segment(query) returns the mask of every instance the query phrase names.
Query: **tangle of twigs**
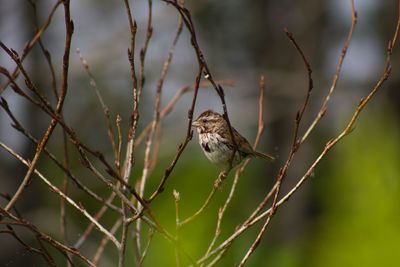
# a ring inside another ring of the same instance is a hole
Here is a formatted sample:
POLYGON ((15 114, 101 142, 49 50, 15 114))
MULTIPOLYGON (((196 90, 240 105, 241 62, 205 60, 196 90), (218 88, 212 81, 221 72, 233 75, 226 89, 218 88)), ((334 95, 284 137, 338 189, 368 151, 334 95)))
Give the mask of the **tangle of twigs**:
MULTIPOLYGON (((225 180, 232 168, 219 174, 203 204, 186 217, 182 216, 181 207, 185 205, 178 190, 174 190, 172 199, 175 204, 174 229, 168 229, 164 220, 160 219, 157 202, 170 182, 171 177, 193 137, 192 122, 201 88, 209 87, 216 92, 232 138, 233 133, 223 86, 233 86, 233 80, 215 79, 200 45, 192 14, 183 1, 171 0, 161 0, 176 11, 177 25, 156 83, 150 121, 144 121, 141 116, 144 110, 142 98, 148 95, 145 91, 153 89, 146 82, 148 57, 154 29, 153 1, 147 0, 147 24, 143 29, 139 28, 134 18, 136 6, 125 0, 120 3, 126 13, 129 36, 127 55, 130 71, 130 120, 125 125, 120 114, 114 114, 96 81, 95 73, 79 48, 77 52, 85 73, 101 107, 100 115, 104 117, 105 125, 104 130, 107 134, 111 155, 93 148, 81 137, 65 117, 67 96, 74 93, 70 88, 70 53, 73 42, 74 25, 71 16, 69 0, 60 0, 53 5, 44 22, 40 25, 37 7, 34 1, 30 2, 36 21, 34 34, 19 53, 0 40, 0 48, 17 67, 10 69, 0 66, 0 74, 5 80, 0 87, 0 95, 8 89, 10 94, 20 97, 49 118, 50 122, 40 138, 36 138, 18 117, 15 107, 10 105, 5 94, 1 96, 0 106, 12 123, 11 127, 24 136, 36 149, 30 159, 0 139, 0 147, 15 160, 27 168, 22 178, 15 177, 19 184, 14 192, 1 192, 0 197, 5 204, 0 207, 0 236, 9 235, 28 252, 40 256, 48 266, 58 266, 57 258, 49 247, 61 253, 68 266, 74 266, 78 261, 89 266, 97 266, 108 249, 109 242, 117 252, 118 258, 113 265, 126 266, 127 259, 139 266, 146 263, 157 235, 162 236, 173 249, 177 266, 212 266, 218 264, 235 240, 258 222, 263 222, 250 246, 246 250, 238 266, 244 266, 258 247, 275 214, 299 190, 330 151, 345 137, 350 134, 361 113, 390 76, 392 57, 400 26, 400 10, 394 33, 387 47, 387 55, 382 75, 366 96, 361 99, 341 132, 330 139, 290 190, 283 196, 281 188, 302 145, 309 139, 326 113, 341 74, 343 65, 357 22, 357 14, 354 0, 350 0, 352 19, 329 89, 316 115, 309 125, 304 125, 303 118, 310 104, 314 87, 311 63, 295 35, 285 28, 284 32, 305 65, 307 79, 304 100, 294 117, 293 135, 288 155, 276 175, 274 184, 244 220, 228 236, 221 240, 221 233, 224 226, 226 210, 232 205, 239 179, 250 161, 245 161, 236 169, 229 192, 217 211, 215 230, 210 236, 210 241, 204 250, 194 254, 183 245, 186 237, 183 233, 185 227, 210 210, 210 206, 219 190, 221 182, 225 180), (54 192, 61 202, 59 223, 60 238, 46 232, 45 228, 30 221, 16 208, 34 178, 40 180, 47 190, 54 192), (178 41, 189 44, 182 34, 186 29, 197 61, 195 77, 191 84, 178 89, 175 94, 166 104, 162 102, 167 75, 177 54, 178 41), (183 96, 191 93, 191 100, 187 107, 187 117, 181 141, 166 168, 159 164, 159 151, 162 147, 162 124, 166 117, 173 112, 183 96), (56 104, 52 104, 43 86, 35 83, 25 61, 37 45, 46 61, 51 92, 56 99, 56 104), (55 57, 45 45, 43 37, 55 18, 55 13, 62 4, 64 11, 63 16, 65 32, 63 51, 60 58, 55 57), (67 206, 76 211, 87 223, 81 235, 74 240, 68 234, 70 215, 67 211, 67 206), (64 178, 60 180, 40 164, 40 159, 45 157, 54 163, 64 178), (61 127, 63 144, 60 153, 52 150, 49 141, 58 137, 57 126, 61 127), (102 189, 89 184, 80 169, 85 169, 90 177, 100 182, 102 189), (35 237, 35 243, 29 241, 19 232, 22 227, 35 237), (75 192, 88 197, 96 205, 95 212, 90 203, 84 203, 75 192), (137 33, 142 30, 144 34, 142 47, 137 49, 137 33), (91 256, 84 248, 86 244, 96 248, 91 256), (78 156, 80 161, 79 170, 75 165, 74 155, 78 156), (100 239, 93 237, 93 228, 102 235, 100 239), (133 250, 127 253, 127 245, 132 240, 133 250), (145 146, 143 156, 137 147, 141 145, 145 146), (156 179, 151 185, 150 179, 156 179), (61 62, 59 67, 54 62, 61 62), (161 172, 161 176, 154 175, 161 172)), ((264 124, 266 79, 262 75, 259 82, 259 104, 258 129, 253 148, 258 145, 264 132, 264 124)), ((234 143, 236 153, 238 146, 234 143)))

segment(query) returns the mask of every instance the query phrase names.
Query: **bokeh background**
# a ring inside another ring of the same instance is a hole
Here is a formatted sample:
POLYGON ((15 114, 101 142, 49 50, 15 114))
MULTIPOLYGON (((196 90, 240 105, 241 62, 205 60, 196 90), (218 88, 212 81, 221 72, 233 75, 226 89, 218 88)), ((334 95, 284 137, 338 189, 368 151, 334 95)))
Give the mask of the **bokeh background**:
MULTIPOLYGON (((234 87, 224 87, 232 124, 253 143, 257 128, 259 76, 265 74, 267 87, 264 110, 266 127, 259 149, 276 156, 278 160, 271 165, 259 160, 253 160, 242 175, 235 195, 224 220, 222 238, 229 236, 237 225, 245 219, 268 191, 290 148, 295 115, 304 98, 307 87, 307 76, 301 59, 283 32, 285 26, 293 33, 313 67, 314 90, 300 130, 304 131, 317 113, 330 86, 338 59, 351 22, 350 4, 347 0, 329 1, 305 0, 301 1, 243 0, 220 1, 188 0, 186 6, 191 10, 201 47, 215 79, 232 79, 235 83, 234 87)), ((247 266, 398 266, 398 253, 400 249, 400 53, 397 45, 393 58, 393 69, 391 77, 365 110, 352 133, 336 146, 315 170, 314 175, 275 216, 259 247, 249 261, 247 266)), ((128 22, 122 1, 71 0, 71 15, 75 25, 72 46, 69 87, 64 114, 66 119, 82 139, 111 158, 112 154, 100 107, 75 50, 79 48, 86 59, 114 119, 118 113, 122 117, 125 134, 131 110, 129 98, 131 93, 130 70, 126 52, 129 45, 128 22)), ((340 133, 361 98, 369 92, 383 71, 387 43, 394 31, 398 7, 395 0, 382 1, 356 1, 358 23, 346 57, 336 91, 329 105, 327 114, 296 156, 283 186, 282 193, 287 192, 298 180, 330 139, 340 133)), ((191 215, 205 199, 219 170, 204 157, 195 137, 188 146, 167 184, 166 190, 153 204, 154 211, 167 228, 173 230, 175 221, 173 188, 181 193, 181 217, 191 215)), ((176 29, 178 18, 176 9, 156 0, 153 4, 153 36, 149 46, 145 70, 146 81, 142 97, 140 130, 151 120, 156 84, 176 29)), ((59 198, 36 179, 32 183, 16 205, 21 213, 49 234, 59 238, 59 198)), ((34 18, 31 6, 24 0, 0 0, 0 40, 19 52, 34 33, 34 18)), ((158 166, 149 179, 147 193, 152 192, 185 135, 187 111, 191 101, 190 93, 182 98, 172 113, 162 123, 162 137, 158 166)), ((203 254, 212 237, 219 208, 228 194, 232 180, 231 176, 219 192, 206 213, 181 231, 183 245, 197 258, 203 254)), ((164 106, 179 88, 193 83, 198 68, 186 29, 179 41, 163 90, 162 102, 164 106)), ((25 126, 38 138, 42 135, 49 121, 45 114, 7 89, 2 95, 25 126)), ((25 251, 14 239, 6 235, 0 235, 0 266, 43 266, 42 259, 25 251)), ((42 39, 52 55, 59 76, 64 42, 63 11, 60 7, 42 39)), ((14 192, 26 169, 4 151, 0 151, 0 192, 14 192)), ((12 128, 3 109, 0 113, 0 139, 26 158, 33 157, 35 147, 12 128)), ((24 63, 36 83, 50 95, 50 73, 40 49, 36 46, 24 63)), ((156 235, 143 266, 175 266, 174 249, 161 237, 156 235)), ((235 242, 218 266, 232 266, 242 258, 262 225, 258 224, 235 242)), ((132 1, 133 15, 138 24, 138 47, 142 46, 147 19, 147 1, 132 1)), ((91 177, 86 180, 87 171, 80 166, 77 152, 71 146, 71 160, 74 171, 89 186, 104 196, 108 194, 103 185, 91 177)), ((88 222, 68 206, 68 239, 73 243, 82 233, 88 222)), ((206 107, 221 111, 219 99, 212 89, 201 89, 195 111, 196 116, 206 107)), ((38 166, 56 184, 62 186, 62 173, 43 156, 38 166)), ((69 193, 94 213, 99 206, 74 187, 69 193)), ((44 22, 55 1, 37 1, 39 24, 44 22)), ((62 157, 62 132, 58 129, 49 144, 49 150, 62 157)), ((100 266, 113 266, 117 256, 116 251, 109 246, 100 266)), ((138 163, 134 170, 132 182, 141 174, 144 153, 142 145, 137 151, 138 163)), ((92 254, 101 236, 96 232, 83 250, 92 254)), ((4 51, 0 51, 0 65, 11 70, 14 66, 4 51)), ((109 228, 116 218, 111 215, 101 221, 109 228)), ((28 241, 33 237, 22 231, 21 235, 28 241)), ((65 260, 58 254, 59 265, 65 265, 65 260)), ((127 256, 127 267, 134 258, 127 256)), ((1 75, 0 80, 2 84, 7 80, 1 75)))

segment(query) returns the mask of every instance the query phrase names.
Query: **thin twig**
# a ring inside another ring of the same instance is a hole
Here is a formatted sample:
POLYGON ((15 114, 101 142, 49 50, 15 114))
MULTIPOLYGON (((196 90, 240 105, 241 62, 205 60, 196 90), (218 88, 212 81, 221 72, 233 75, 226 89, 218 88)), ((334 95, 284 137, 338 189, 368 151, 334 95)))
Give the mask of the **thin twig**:
MULTIPOLYGON (((4 43, 0 41, 0 46, 8 55, 14 62, 17 66, 21 72, 24 77, 26 86, 33 94, 35 96, 38 98, 38 104, 34 104, 39 105, 45 110, 54 113, 54 110, 46 96, 41 93, 39 89, 34 82, 33 82, 24 66, 23 66, 21 58, 16 51, 11 48, 8 48, 4 43)), ((5 74, 14 86, 14 80, 8 72, 9 71, 5 70, 1 72, 3 72, 4 76, 5 74)), ((14 90, 19 93, 20 92, 24 97, 28 97, 23 93, 22 94, 22 89, 17 90, 13 87, 14 90)))
POLYGON ((158 158, 160 149, 161 143, 162 134, 161 123, 159 123, 156 128, 154 144, 153 153, 150 165, 150 171, 152 172, 156 167, 158 162, 158 158))
POLYGON ((145 80, 145 74, 144 76, 145 70, 145 60, 147 52, 148 47, 153 33, 152 18, 152 0, 148 0, 148 8, 147 25, 146 34, 143 45, 140 51, 140 61, 139 76, 138 97, 139 101, 144 86, 145 80))
POLYGON ((283 181, 287 174, 287 172, 296 153, 300 147, 301 143, 298 137, 300 124, 307 106, 308 106, 313 86, 312 71, 311 66, 304 53, 299 45, 295 39, 293 33, 289 32, 286 28, 284 30, 287 36, 292 43, 302 59, 307 71, 308 81, 306 96, 302 105, 296 114, 294 125, 292 144, 286 161, 284 165, 280 170, 276 178, 276 181, 269 193, 265 197, 253 212, 246 220, 242 225, 247 225, 265 206, 274 193, 280 190, 280 187, 283 181))
POLYGON ((220 261, 226 252, 228 250, 224 250, 220 251, 218 255, 208 264, 207 263, 207 267, 211 267, 215 265, 218 261, 220 261))
POLYGON ((303 104, 296 114, 295 124, 295 128, 293 138, 293 142, 292 147, 294 153, 299 147, 299 144, 300 140, 297 140, 300 123, 304 114, 306 108, 309 102, 309 101, 313 87, 312 71, 311 66, 304 53, 298 44, 293 35, 294 34, 290 32, 285 28, 284 30, 287 36, 294 46, 302 58, 303 61, 307 70, 308 78, 308 87, 305 99, 303 104))
MULTIPOLYGON (((61 81, 61 86, 60 95, 58 99, 55 114, 60 115, 62 110, 68 87, 68 79, 69 57, 71 41, 73 30, 73 23, 71 19, 70 19, 69 0, 63 1, 64 7, 64 13, 66 29, 65 46, 63 60, 63 65, 61 81)), ((36 165, 42 152, 54 130, 57 124, 57 120, 52 119, 43 137, 36 148, 36 152, 34 156, 29 165, 28 170, 19 187, 10 202, 6 204, 5 210, 9 211, 16 202, 23 192, 28 184, 30 178, 34 171, 36 165)))
POLYGON ((150 202, 154 200, 160 193, 164 191, 164 187, 178 160, 186 147, 188 143, 192 138, 193 132, 191 128, 192 126, 193 114, 196 102, 202 73, 203 71, 203 67, 199 65, 199 69, 196 78, 193 97, 191 106, 188 112, 188 123, 186 136, 184 142, 179 145, 177 153, 175 157, 170 165, 164 172, 164 174, 156 190, 153 192, 148 201, 150 202))
POLYGON ((122 119, 119 114, 117 114, 116 123, 118 135, 118 142, 117 159, 117 164, 119 173, 121 173, 121 160, 122 142, 122 134, 121 127, 122 119))
MULTIPOLYGON (((38 41, 39 45, 49 67, 51 76, 51 83, 53 92, 56 100, 58 99, 57 82, 55 71, 52 61, 50 52, 45 47, 42 40, 41 36, 38 36, 38 41)), ((29 0, 30 5, 31 4, 33 11, 35 19, 35 31, 39 33, 40 29, 38 23, 38 17, 36 4, 33 0, 29 0)), ((59 0, 57 4, 58 4, 62 3, 59 0)))
MULTIPOLYGON (((175 223, 176 237, 176 241, 179 242, 180 242, 180 215, 179 210, 180 194, 178 191, 174 190, 173 193, 175 205, 175 223)), ((176 267, 179 267, 180 265, 180 259, 179 254, 177 249, 175 249, 175 253, 176 267)))
POLYGON ((119 248, 118 255, 118 267, 123 267, 125 262, 125 254, 127 239, 129 225, 126 221, 127 215, 128 213, 124 203, 122 201, 122 204, 124 212, 122 219, 122 228, 120 241, 121 243, 121 247, 119 248))
MULTIPOLYGON (((286 34, 294 45, 296 49, 300 54, 307 69, 308 77, 308 88, 307 92, 306 97, 302 106, 296 115, 294 130, 293 140, 292 145, 288 158, 283 167, 280 171, 277 177, 277 181, 271 190, 266 196, 261 203, 256 209, 242 225, 247 225, 261 210, 266 204, 270 198, 274 193, 278 192, 281 184, 286 174, 294 155, 298 149, 298 141, 297 139, 298 135, 298 131, 300 124, 302 118, 306 107, 309 102, 309 98, 313 87, 313 81, 311 75, 312 71, 309 63, 301 49, 295 40, 292 33, 289 32, 285 29, 286 34)), ((260 87, 264 86, 265 81, 262 78, 260 82, 260 87)), ((260 134, 262 133, 263 128, 259 128, 260 134)), ((262 105, 262 99, 260 96, 260 105, 262 105)), ((211 253, 208 249, 208 255, 211 253)))
MULTIPOLYGON (((131 34, 130 48, 128 48, 128 57, 131 68, 132 89, 133 97, 133 110, 131 116, 128 132, 128 140, 125 159, 122 174, 122 178, 116 177, 122 184, 124 189, 128 189, 129 191, 144 208, 142 209, 148 209, 149 207, 147 203, 142 198, 128 183, 129 178, 133 167, 135 163, 135 156, 134 158, 135 146, 136 130, 139 118, 139 103, 140 97, 138 93, 137 80, 135 66, 134 54, 135 50, 135 42, 137 29, 137 25, 135 21, 133 21, 130 6, 128 0, 124 0, 125 7, 127 12, 129 25, 131 34)), ((143 210, 138 213, 141 217, 143 210)), ((128 219, 124 221, 129 224, 128 219)), ((149 211, 150 215, 152 213, 149 211)))
MULTIPOLYGON (((93 263, 97 266, 100 259, 109 240, 110 240, 107 236, 103 236, 102 240, 101 240, 97 249, 92 260, 93 263)), ((111 233, 114 235, 122 224, 122 219, 118 219, 114 224, 111 229, 110 232, 111 233)))
POLYGON ((33 253, 36 253, 42 256, 49 266, 53 266, 56 267, 56 265, 53 258, 47 253, 46 254, 42 248, 38 249, 31 246, 24 242, 17 234, 14 229, 10 225, 6 225, 7 229, 8 230, 0 230, 0 234, 8 234, 15 238, 24 248, 26 250, 33 253))
MULTIPOLYGON (((128 49, 128 58, 130 65, 131 71, 133 102, 133 110, 131 116, 128 132, 128 140, 125 159, 122 174, 122 180, 126 183, 128 183, 131 171, 135 163, 135 146, 136 130, 139 119, 139 110, 140 92, 143 86, 144 80, 143 72, 144 64, 145 51, 143 51, 143 55, 141 60, 139 82, 139 89, 138 84, 135 67, 135 45, 137 28, 136 21, 133 21, 130 6, 128 0, 124 0, 125 8, 127 13, 130 30, 130 38, 131 36, 130 46, 128 49)), ((118 266, 121 267, 124 265, 127 234, 129 223, 127 220, 127 213, 125 205, 122 203, 123 213, 122 223, 121 248, 118 254, 118 266)), ((139 192, 134 195, 137 199, 138 203, 142 204, 143 208, 147 207, 141 197, 139 192)), ((145 41, 145 46, 147 51, 148 42, 145 41)), ((151 34, 150 32, 150 36, 146 37, 146 40, 150 38, 151 34)), ((137 245, 138 241, 134 243, 137 245)), ((123 189, 125 189, 124 185, 123 189)), ((151 24, 151 17, 150 22, 151 24)))
MULTIPOLYGON (((232 184, 231 189, 227 198, 224 204, 219 210, 218 215, 217 224, 214 236, 207 250, 205 255, 208 255, 214 246, 217 240, 220 235, 221 231, 222 220, 226 210, 232 199, 235 192, 238 181, 242 173, 252 158, 248 159, 236 170, 234 180, 232 184)), ((264 93, 266 85, 264 76, 263 75, 260 77, 259 90, 259 107, 258 124, 258 128, 254 144, 253 146, 254 151, 257 147, 264 130, 264 120, 263 116, 264 112, 264 93)), ((219 259, 223 255, 224 251, 222 251, 208 266, 214 265, 219 259)))
POLYGON ((207 198, 200 208, 192 215, 185 219, 180 222, 179 226, 181 227, 187 224, 192 221, 204 212, 208 207, 211 202, 212 199, 215 194, 220 186, 221 182, 226 178, 227 174, 225 171, 221 171, 223 172, 220 172, 217 178, 213 184, 213 186, 207 198))
POLYGON ((198 44, 193 22, 189 11, 177 1, 163 0, 165 2, 173 5, 179 12, 186 27, 190 33, 191 39, 191 43, 195 51, 198 62, 199 71, 196 77, 195 90, 192 101, 192 104, 188 112, 188 127, 185 139, 180 145, 175 157, 169 167, 165 171, 160 183, 156 190, 152 193, 149 199, 150 202, 161 193, 164 189, 165 184, 173 170, 182 153, 191 139, 192 139, 193 131, 191 130, 194 110, 197 98, 198 91, 202 73, 204 71, 206 79, 210 81, 214 88, 220 98, 224 113, 224 117, 227 122, 230 134, 234 144, 235 150, 230 161, 231 168, 234 157, 237 150, 237 146, 233 137, 233 133, 228 114, 224 96, 224 91, 221 85, 217 85, 214 80, 200 48, 198 44))
MULTIPOLYGON (((171 113, 175 106, 182 96, 192 90, 195 85, 191 86, 187 85, 179 89, 167 104, 162 110, 160 113, 160 120, 161 120, 166 116, 171 113)), ((139 135, 136 140, 135 145, 136 146, 143 142, 143 141, 150 131, 152 126, 152 122, 150 122, 139 135)), ((231 80, 218 80, 217 83, 220 84, 229 86, 233 87, 235 83, 231 80)), ((208 81, 201 81, 199 87, 202 88, 212 86, 210 82, 208 81)))
POLYGON ((86 59, 84 58, 83 57, 79 48, 77 48, 76 51, 80 59, 82 65, 90 80, 89 83, 95 92, 98 100, 101 106, 106 124, 108 137, 112 147, 112 149, 114 153, 114 159, 117 169, 119 169, 118 156, 118 152, 117 147, 115 141, 115 137, 110 118, 110 112, 108 107, 105 103, 95 80, 94 76, 91 71, 88 63, 86 59))
MULTIPOLYGON (((79 247, 83 245, 83 244, 94 228, 96 226, 92 223, 90 223, 85 230, 78 240, 75 242, 74 247, 78 249, 79 247)), ((107 205, 103 205, 95 215, 94 217, 96 221, 99 221, 105 213, 107 210, 108 206, 107 205)), ((108 198, 106 202, 107 203, 112 203, 112 202, 115 198, 116 195, 115 192, 112 192, 108 198)))
MULTIPOLYGON (((204 70, 205 78, 210 81, 213 87, 220 99, 222 107, 224 112, 223 114, 224 118, 227 122, 228 127, 231 138, 234 148, 229 164, 229 169, 233 168, 232 164, 233 160, 238 149, 233 133, 232 127, 230 121, 227 110, 224 91, 221 85, 216 83, 205 59, 204 55, 201 50, 197 40, 197 37, 193 21, 192 22, 191 14, 189 10, 183 6, 180 6, 176 0, 162 0, 165 2, 171 4, 178 10, 181 15, 186 27, 190 34, 192 47, 194 48, 198 63, 199 67, 204 70)), ((191 121, 190 115, 189 111, 189 118, 191 121)))
POLYGON ((143 250, 142 254, 138 263, 138 267, 142 266, 143 263, 145 258, 146 257, 150 247, 151 242, 153 239, 154 233, 155 233, 153 229, 151 227, 149 230, 148 239, 146 244, 143 250))
MULTIPOLYGON (((183 25, 181 17, 179 18, 178 27, 176 34, 173 40, 166 59, 163 65, 160 77, 157 83, 156 93, 154 106, 153 111, 153 117, 152 126, 149 134, 146 141, 146 145, 144 157, 144 165, 142 173, 142 177, 140 179, 140 185, 139 194, 143 198, 147 179, 150 173, 150 152, 152 148, 153 141, 156 130, 159 126, 162 88, 171 62, 174 54, 175 48, 181 34, 183 25)), ((149 0, 149 16, 147 32, 145 45, 141 52, 142 71, 144 65, 144 57, 146 53, 148 42, 152 33, 151 18, 151 0, 149 0)), ((141 227, 141 220, 136 221, 136 233, 135 238, 137 249, 140 253, 141 247, 140 241, 141 227)), ((143 77, 143 74, 140 76, 143 77)))
MULTIPOLYGON (((60 231, 63 238, 64 243, 68 243, 67 240, 67 219, 66 210, 65 199, 61 197, 60 202, 60 231)), ((70 166, 69 161, 69 157, 68 146, 67 135, 65 131, 64 130, 62 134, 63 136, 63 148, 64 154, 63 167, 67 170, 69 170, 70 166)), ((66 195, 68 194, 69 182, 68 176, 65 172, 64 174, 63 181, 62 192, 66 195)))
POLYGON ((130 175, 132 167, 134 164, 134 151, 135 145, 136 129, 139 117, 139 99, 137 85, 137 79, 136 75, 134 55, 135 47, 135 42, 137 29, 137 25, 135 21, 133 21, 129 4, 129 0, 124 0, 125 7, 127 12, 131 35, 130 49, 128 47, 128 57, 131 69, 132 88, 133 100, 133 110, 131 116, 128 133, 128 142, 126 152, 126 156, 123 169, 123 180, 126 181, 130 175))
MULTIPOLYGON (((10 73, 4 68, 0 67, 0 72, 6 76, 10 79, 13 85, 12 87, 16 93, 21 95, 27 99, 32 103, 37 106, 47 114, 53 119, 57 121, 62 127, 65 132, 69 135, 71 143, 76 147, 81 157, 83 165, 93 171, 88 164, 89 160, 86 153, 87 152, 97 158, 106 168, 106 172, 123 184, 129 191, 134 196, 138 197, 136 192, 128 183, 124 181, 118 173, 111 166, 107 161, 102 153, 94 150, 90 148, 79 140, 74 130, 66 124, 60 114, 56 114, 52 107, 47 104, 44 99, 37 101, 24 92, 19 86, 12 78, 10 73)), ((31 87, 31 90, 36 91, 37 89, 33 85, 30 80, 29 75, 24 77, 28 80, 28 87, 31 87)), ((14 53, 12 52, 0 42, 0 46, 8 53, 14 56, 14 53)), ((22 73, 25 75, 27 74, 23 71, 23 67, 20 66, 22 73)), ((11 57, 17 61, 15 62, 20 63, 15 57, 11 57)))
MULTIPOLYGON (((68 169, 45 147, 44 152, 64 173, 73 181, 77 188, 81 190, 96 200, 107 206, 116 212, 121 213, 121 209, 110 203, 106 203, 108 202, 87 187, 68 169)), ((11 111, 8 104, 5 99, 1 98, 0 102, 0 106, 4 109, 9 116, 13 123, 13 128, 20 132, 32 142, 37 145, 39 141, 33 137, 21 124, 16 118, 11 111)))
POLYGON ((12 225, 10 224, 21 226, 27 228, 32 231, 35 235, 37 235, 39 239, 45 241, 61 252, 64 255, 68 258, 67 252, 75 255, 80 258, 90 266, 95 267, 95 264, 84 256, 77 250, 74 248, 68 246, 54 239, 50 236, 42 232, 35 226, 31 223, 21 218, 19 218, 15 216, 11 213, 0 207, 0 213, 5 217, 9 218, 13 220, 13 222, 8 222, 4 223, 7 224, 12 225))
POLYGON ((247 261, 254 252, 259 245, 261 241, 261 239, 272 218, 276 211, 276 205, 278 197, 280 190, 280 185, 283 178, 284 177, 279 177, 281 178, 278 182, 277 189, 275 192, 274 199, 268 216, 266 220, 258 234, 256 238, 250 247, 238 266, 239 267, 243 267, 247 261))
MULTIPOLYGON (((91 216, 81 204, 80 205, 76 204, 76 202, 66 195, 59 189, 55 186, 46 178, 38 170, 34 169, 34 173, 54 192, 58 194, 58 195, 66 200, 66 201, 80 212, 89 220, 96 226, 99 231, 108 236, 118 249, 120 248, 120 244, 113 235, 100 224, 96 219, 91 216)), ((2 142, 0 142, 0 146, 21 162, 28 167, 31 165, 13 150, 2 142)))
POLYGON ((321 119, 325 114, 327 110, 328 104, 333 93, 336 87, 338 79, 339 79, 342 67, 342 65, 346 55, 357 21, 357 13, 355 9, 355 5, 354 0, 350 0, 352 17, 351 25, 346 39, 343 46, 336 68, 335 74, 334 74, 331 86, 329 91, 316 117, 304 134, 301 139, 300 143, 303 143, 321 119))
MULTIPOLYGON (((400 28, 400 1, 398 1, 398 17, 396 27, 393 36, 388 45, 387 52, 387 57, 383 73, 377 82, 366 97, 362 98, 343 131, 335 138, 327 142, 324 149, 316 159, 310 166, 304 175, 300 179, 296 185, 283 197, 277 202, 275 207, 276 209, 289 200, 291 196, 295 193, 312 174, 315 168, 320 162, 334 146, 352 131, 354 125, 365 106, 382 87, 384 83, 389 77, 391 70, 391 57, 397 38, 400 28)), ((244 224, 240 227, 229 237, 216 248, 207 256, 202 257, 197 263, 199 264, 203 262, 212 255, 213 255, 225 249, 240 235, 251 226, 270 214, 272 207, 255 218, 247 224, 244 224)))
MULTIPOLYGON (((41 35, 44 33, 50 24, 55 13, 57 9, 63 1, 64 0, 58 0, 54 5, 42 27, 38 28, 35 34, 31 40, 26 44, 23 50, 21 57, 21 62, 24 60, 31 50, 37 41, 40 40, 41 35)), ((14 80, 18 77, 19 71, 19 67, 16 67, 13 72, 9 79, 5 84, 0 86, 0 95, 12 82, 12 80, 14 80)))

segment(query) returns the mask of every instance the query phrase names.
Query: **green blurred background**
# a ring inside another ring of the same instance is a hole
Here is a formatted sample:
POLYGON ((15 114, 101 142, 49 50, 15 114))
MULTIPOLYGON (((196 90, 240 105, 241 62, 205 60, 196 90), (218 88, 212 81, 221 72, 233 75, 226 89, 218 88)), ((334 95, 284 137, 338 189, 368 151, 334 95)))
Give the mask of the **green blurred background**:
MULTIPOLYGON (((295 115, 304 98, 307 87, 307 76, 301 59, 283 32, 284 26, 292 31, 310 62, 313 70, 314 90, 300 132, 313 120, 330 86, 338 59, 351 22, 349 1, 319 1, 315 0, 291 1, 253 0, 212 1, 200 0, 186 3, 193 16, 200 44, 215 79, 232 79, 236 86, 225 88, 230 118, 236 129, 253 142, 257 128, 258 104, 258 82, 260 75, 265 75, 267 83, 264 111, 266 128, 258 149, 274 155, 279 159, 270 166, 259 160, 251 161, 239 181, 236 193, 223 221, 220 241, 229 236, 252 211, 267 193, 289 152, 295 115)), ((393 69, 391 77, 361 115, 352 133, 337 145, 317 167, 313 176, 275 215, 259 246, 246 266, 398 266, 400 230, 400 93, 399 49, 397 45, 393 57, 393 69)), ((282 195, 294 185, 323 149, 326 142, 343 129, 359 101, 375 84, 383 70, 386 46, 395 27, 397 11, 397 1, 356 1, 358 22, 334 96, 321 123, 297 154, 282 188, 282 195)), ((71 11, 75 26, 72 47, 80 49, 87 60, 114 119, 118 113, 122 117, 125 134, 131 109, 129 65, 126 54, 129 43, 128 23, 122 1, 73 1, 71 11)), ((189 216, 201 206, 220 170, 208 162, 197 143, 196 135, 175 168, 164 192, 153 204, 154 212, 166 228, 174 233, 175 223, 174 189, 181 193, 180 212, 182 218, 189 216)), ((100 107, 76 53, 71 53, 70 84, 64 115, 81 139, 102 152, 112 161, 112 154, 100 107)), ((154 32, 149 46, 146 65, 146 81, 142 96, 140 132, 151 119, 156 84, 177 26, 177 11, 160 1, 153 1, 153 20, 154 32)), ((59 198, 48 190, 38 179, 34 179, 16 206, 21 213, 45 232, 59 239, 59 198)), ((185 136, 187 110, 191 102, 191 92, 183 97, 174 110, 162 123, 162 135, 158 165, 149 178, 146 195, 152 192, 175 155, 176 149, 185 136)), ((25 0, 12 1, 0 0, 0 39, 19 53, 34 33, 32 9, 25 0)), ((180 235, 184 246, 195 259, 204 254, 214 233, 218 210, 228 195, 233 179, 232 174, 219 190, 206 213, 182 230, 180 235)), ((180 87, 193 83, 198 68, 188 34, 184 29, 163 89, 163 107, 180 87)), ((8 89, 2 95, 22 122, 36 137, 40 137, 46 128, 49 118, 8 89)), ((44 266, 42 258, 26 252, 12 237, 0 235, 0 266, 44 266)), ((43 41, 52 54, 57 74, 60 70, 64 38, 63 13, 59 8, 50 27, 43 36, 43 41)), ((14 192, 27 169, 0 150, 0 192, 14 192)), ((26 158, 33 157, 35 147, 13 130, 3 109, 0 113, 0 139, 26 158)), ((170 244, 159 235, 155 236, 143 266, 175 266, 175 253, 170 244)), ((235 266, 245 254, 261 227, 260 222, 236 240, 217 266, 235 266)), ((24 63, 37 84, 50 96, 50 77, 44 57, 36 46, 24 63)), ((110 193, 80 163, 75 149, 71 146, 71 164, 75 175, 104 197, 110 193)), ((67 207, 68 240, 72 244, 80 237, 88 222, 72 208, 67 207)), ((147 1, 132 1, 133 13, 138 25, 138 48, 142 46, 147 20, 147 1)), ((200 90, 195 116, 207 107, 222 110, 217 95, 210 89, 200 90)), ((46 157, 42 157, 38 168, 61 188, 63 175, 46 157)), ((71 185, 69 194, 94 214, 100 206, 71 185)), ((58 128, 48 147, 59 157, 63 156, 61 132, 58 128)), ((100 266, 114 266, 117 258, 116 250, 109 244, 100 266)), ((96 230, 83 248, 85 254, 92 256, 101 237, 96 230)), ((138 161, 132 176, 132 185, 141 176, 144 151, 142 144, 137 151, 138 161)), ((54 1, 37 1, 40 25, 44 21, 54 1)), ((0 65, 11 69, 15 66, 1 50, 0 65)), ((114 212, 100 220, 109 229, 116 219, 114 212)), ((132 244, 128 243, 127 266, 133 266, 132 244)), ((30 233, 21 230, 21 236, 29 243, 35 244, 30 233)), ((64 258, 52 249, 61 267, 66 265, 64 258)))

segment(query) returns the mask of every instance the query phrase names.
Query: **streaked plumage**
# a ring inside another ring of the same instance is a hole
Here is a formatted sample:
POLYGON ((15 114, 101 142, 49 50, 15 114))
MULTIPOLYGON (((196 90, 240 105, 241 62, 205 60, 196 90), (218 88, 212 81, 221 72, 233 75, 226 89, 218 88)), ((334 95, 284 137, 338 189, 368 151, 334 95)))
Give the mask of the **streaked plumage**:
MULTIPOLYGON (((226 121, 222 115, 211 110, 206 110, 192 123, 193 127, 196 127, 199 135, 199 143, 208 159, 213 163, 227 167, 234 151, 234 147, 228 125, 226 121)), ((235 142, 238 147, 238 151, 235 153, 235 157, 231 166, 235 166, 240 163, 244 158, 256 156, 270 161, 275 159, 273 157, 254 150, 247 140, 242 136, 232 127, 233 134, 235 142)))

